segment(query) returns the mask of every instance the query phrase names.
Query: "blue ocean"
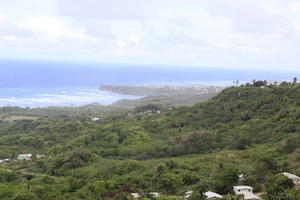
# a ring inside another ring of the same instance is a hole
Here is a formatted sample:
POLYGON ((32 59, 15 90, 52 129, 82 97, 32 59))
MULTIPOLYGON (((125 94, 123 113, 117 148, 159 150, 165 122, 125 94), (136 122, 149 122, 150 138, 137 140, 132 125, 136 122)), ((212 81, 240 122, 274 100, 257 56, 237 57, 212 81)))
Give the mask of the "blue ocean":
POLYGON ((214 85, 231 86, 236 79, 243 83, 254 79, 273 80, 280 81, 287 80, 291 80, 300 73, 291 71, 257 70, 246 70, 229 68, 207 67, 171 66, 147 65, 116 64, 108 63, 70 62, 27 60, 16 60, 2 59, 0 62, 0 71, 1 75, 0 82, 0 106, 40 107, 55 106, 80 106, 95 102, 105 105, 110 104, 121 99, 134 99, 139 97, 121 95, 99 91, 100 85, 214 85))

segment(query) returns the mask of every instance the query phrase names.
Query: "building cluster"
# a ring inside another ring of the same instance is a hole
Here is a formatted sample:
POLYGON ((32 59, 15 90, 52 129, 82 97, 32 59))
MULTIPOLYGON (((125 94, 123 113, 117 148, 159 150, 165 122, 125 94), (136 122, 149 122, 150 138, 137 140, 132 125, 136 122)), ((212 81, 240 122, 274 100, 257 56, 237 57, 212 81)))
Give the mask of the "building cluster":
MULTIPOLYGON (((236 196, 240 196, 243 200, 260 200, 262 199, 253 193, 253 189, 251 186, 241 185, 239 186, 233 186, 233 191, 236 196)), ((287 172, 283 172, 282 174, 292 180, 295 185, 300 185, 300 177, 297 176, 293 174, 287 172)), ((223 199, 225 198, 221 195, 217 193, 210 191, 206 192, 204 194, 208 200, 211 199, 223 199)), ((142 197, 143 196, 138 193, 131 193, 131 195, 133 198, 134 199, 141 199, 142 197)), ((187 191, 182 198, 183 199, 188 199, 193 193, 193 191, 187 191)), ((155 198, 160 196, 160 194, 156 192, 151 192, 153 193, 149 193, 149 195, 155 198)), ((243 179, 243 175, 240 175, 239 178, 242 179, 243 179)))
MULTIPOLYGON (((253 193, 253 188, 249 186, 234 186, 233 189, 235 195, 244 197, 243 198, 243 200, 261 200, 261 198, 260 198, 253 193)), ((217 193, 210 191, 206 192, 204 194, 208 200, 211 199, 221 199, 225 198, 221 195, 217 193)), ((138 193, 131 193, 131 195, 133 198, 134 199, 141 199, 142 197, 143 196, 138 193)), ((187 191, 182 198, 183 199, 188 199, 193 193, 193 191, 187 191)), ((149 193, 149 195, 155 198, 160 196, 160 194, 156 192, 151 192, 153 193, 149 193)))
MULTIPOLYGON (((33 154, 19 154, 16 159, 18 161, 31 161, 33 158, 33 154)), ((43 154, 36 154, 35 157, 37 159, 41 159, 45 157, 47 157, 43 154)), ((9 162, 12 160, 8 158, 4 159, 0 159, 0 164, 2 163, 9 162)))
MULTIPOLYGON (((233 188, 234 194, 238 196, 242 196, 243 198, 243 200, 261 200, 261 198, 260 198, 253 193, 253 188, 249 186, 234 186, 233 188)), ((209 191, 205 193, 204 194, 208 200, 211 199, 221 199, 225 198, 223 196, 219 194, 214 192, 209 191)), ((193 191, 189 191, 185 193, 184 199, 187 199, 192 195, 193 191)))

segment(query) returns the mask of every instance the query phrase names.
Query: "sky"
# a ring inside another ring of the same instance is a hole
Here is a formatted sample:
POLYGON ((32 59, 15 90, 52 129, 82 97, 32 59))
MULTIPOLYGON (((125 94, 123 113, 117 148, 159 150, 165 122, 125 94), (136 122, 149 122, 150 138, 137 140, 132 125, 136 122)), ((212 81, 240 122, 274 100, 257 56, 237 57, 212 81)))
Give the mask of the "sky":
POLYGON ((180 65, 226 67, 243 68, 300 70, 300 0, 294 0, 0 0, 0 58, 62 60, 122 63, 180 65))

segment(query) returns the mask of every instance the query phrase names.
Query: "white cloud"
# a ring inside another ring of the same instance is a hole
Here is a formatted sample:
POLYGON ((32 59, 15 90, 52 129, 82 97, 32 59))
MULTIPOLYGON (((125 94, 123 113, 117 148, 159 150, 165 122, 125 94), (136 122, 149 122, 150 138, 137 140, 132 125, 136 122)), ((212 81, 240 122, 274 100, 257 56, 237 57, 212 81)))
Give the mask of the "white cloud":
POLYGON ((74 0, 59 0, 58 3, 60 12, 64 15, 81 20, 82 19, 90 19, 96 18, 102 20, 140 20, 148 17, 149 15, 148 11, 151 9, 151 5, 157 0, 108 0, 110 1, 104 0, 82 0, 74 2, 74 0))
POLYGON ((45 17, 37 17, 31 18, 23 22, 22 21, 21 27, 28 31, 32 32, 34 34, 39 38, 45 38, 51 40, 49 41, 61 38, 74 39, 84 39, 85 37, 83 28, 80 28, 76 30, 73 30, 60 20, 56 18, 50 17, 45 17))
POLYGON ((83 1, 59 0, 0 0, 0 53, 7 56, 15 56, 14 51, 30 57, 41 56, 49 56, 42 58, 57 59, 63 59, 69 57, 73 59, 105 61, 118 61, 152 63, 208 65, 230 65, 251 67, 253 63, 259 66, 265 66, 268 62, 280 66, 285 64, 284 59, 295 60, 290 67, 298 68, 300 61, 298 57, 300 38, 300 3, 296 0, 253 0, 249 1, 243 0, 152 0, 87 0, 83 1))

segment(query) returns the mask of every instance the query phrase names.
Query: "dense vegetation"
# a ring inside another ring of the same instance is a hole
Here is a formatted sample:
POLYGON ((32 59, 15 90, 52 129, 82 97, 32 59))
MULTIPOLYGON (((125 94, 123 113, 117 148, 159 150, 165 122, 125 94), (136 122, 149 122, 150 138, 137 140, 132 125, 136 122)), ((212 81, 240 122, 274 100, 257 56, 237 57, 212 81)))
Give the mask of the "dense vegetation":
POLYGON ((35 119, 24 119, 12 121, 2 121, 0 128, 0 158, 15 159, 17 155, 22 153, 45 154, 46 158, 29 161, 12 161, 0 165, 0 199, 41 199, 45 200, 60 199, 130 199, 130 192, 138 192, 147 197, 149 192, 159 192, 172 197, 163 197, 159 199, 175 199, 179 196, 183 196, 186 191, 193 189, 195 193, 190 199, 201 199, 196 191, 210 190, 223 194, 232 194, 232 185, 245 184, 254 187, 256 192, 266 192, 266 198, 274 200, 274 191, 279 191, 283 199, 297 199, 297 190, 293 185, 277 174, 284 171, 300 174, 300 86, 295 83, 283 83, 279 85, 268 85, 264 82, 255 81, 254 84, 228 88, 209 101, 192 106, 165 108, 155 104, 136 107, 134 111, 106 114, 101 114, 99 122, 92 122, 90 113, 81 112, 76 114, 54 115, 47 117, 42 115, 35 119), (238 174, 244 174, 244 179, 239 181, 238 174))

